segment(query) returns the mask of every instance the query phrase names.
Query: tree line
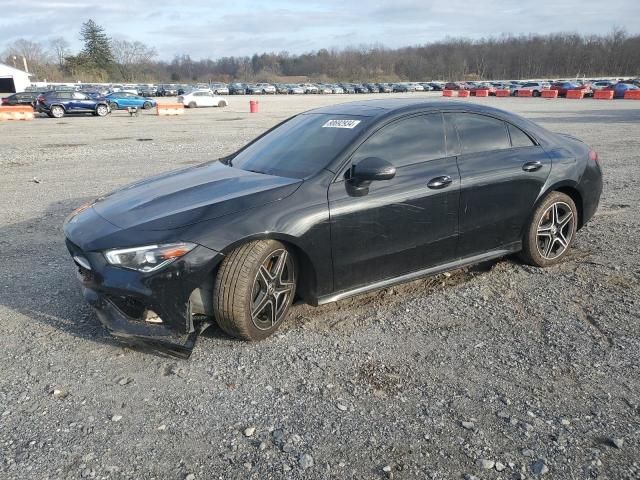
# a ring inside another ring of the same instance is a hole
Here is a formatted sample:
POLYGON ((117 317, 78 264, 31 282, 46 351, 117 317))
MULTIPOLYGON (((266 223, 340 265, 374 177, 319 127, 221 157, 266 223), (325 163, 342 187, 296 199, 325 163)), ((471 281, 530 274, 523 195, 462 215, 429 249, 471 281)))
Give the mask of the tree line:
POLYGON ((543 35, 506 35, 478 40, 451 38, 423 45, 391 49, 379 45, 326 49, 300 54, 284 52, 194 60, 187 54, 177 55, 170 61, 161 60, 156 49, 141 42, 113 39, 92 19, 82 24, 80 35, 84 46, 80 52, 72 52, 68 41, 62 37, 54 38, 46 44, 26 39, 18 39, 6 47, 2 56, 5 63, 21 68, 23 56, 38 81, 127 82, 276 81, 289 77, 305 77, 313 81, 377 81, 384 82, 428 80, 457 80, 596 77, 603 76, 638 76, 640 72, 640 34, 630 35, 623 29, 616 28, 606 35, 585 35, 566 33, 543 35))

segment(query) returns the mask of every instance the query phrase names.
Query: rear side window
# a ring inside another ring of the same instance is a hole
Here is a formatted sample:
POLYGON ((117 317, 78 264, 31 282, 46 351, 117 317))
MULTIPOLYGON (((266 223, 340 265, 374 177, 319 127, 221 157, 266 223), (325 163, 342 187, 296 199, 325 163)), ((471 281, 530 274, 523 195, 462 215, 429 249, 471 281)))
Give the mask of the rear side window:
POLYGON ((518 128, 510 124, 507 124, 509 133, 510 134, 512 147, 516 148, 523 147, 527 147, 535 145, 535 144, 528 135, 518 128))
POLYGON ((370 137, 359 147, 352 158, 352 163, 355 164, 367 157, 378 157, 390 162, 396 167, 400 167, 439 158, 446 157, 442 115, 438 113, 418 116, 402 119, 385 126, 370 137))
POLYGON ((482 115, 474 114, 462 113, 460 114, 453 114, 453 117, 461 144, 461 153, 463 154, 505 149, 511 148, 511 144, 505 123, 500 120, 482 115))

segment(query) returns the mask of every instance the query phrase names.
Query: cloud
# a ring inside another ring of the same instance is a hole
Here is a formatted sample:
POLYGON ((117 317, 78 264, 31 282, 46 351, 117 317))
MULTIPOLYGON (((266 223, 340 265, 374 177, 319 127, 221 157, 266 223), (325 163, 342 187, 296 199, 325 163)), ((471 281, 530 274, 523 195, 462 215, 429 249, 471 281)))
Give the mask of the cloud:
POLYGON ((161 58, 169 59, 178 54, 186 53, 196 58, 251 54, 257 52, 286 50, 292 53, 299 53, 313 49, 373 44, 382 44, 391 47, 422 44, 450 37, 480 38, 508 33, 518 34, 558 32, 606 33, 614 27, 626 27, 633 33, 637 33, 640 4, 637 0, 619 0, 614 8, 607 8, 598 0, 568 0, 564 2, 542 0, 532 3, 506 3, 502 0, 485 0, 479 4, 452 2, 426 2, 422 0, 397 0, 385 3, 368 0, 307 0, 303 2, 289 0, 218 2, 207 0, 112 0, 108 2, 88 0, 0 0, 0 48, 20 37, 43 42, 54 36, 64 36, 76 49, 80 48, 79 31, 82 22, 93 17, 113 38, 125 38, 142 41, 157 48, 161 58))

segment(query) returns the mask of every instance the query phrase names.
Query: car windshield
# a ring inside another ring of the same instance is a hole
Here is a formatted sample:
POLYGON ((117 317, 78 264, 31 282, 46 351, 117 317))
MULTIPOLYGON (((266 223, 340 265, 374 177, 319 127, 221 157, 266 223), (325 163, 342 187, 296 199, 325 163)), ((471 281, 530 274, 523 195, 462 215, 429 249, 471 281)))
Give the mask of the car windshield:
POLYGON ((291 178, 304 178, 316 173, 327 166, 362 130, 367 121, 366 117, 326 114, 303 114, 290 119, 249 146, 230 161, 230 165, 249 171, 291 178))

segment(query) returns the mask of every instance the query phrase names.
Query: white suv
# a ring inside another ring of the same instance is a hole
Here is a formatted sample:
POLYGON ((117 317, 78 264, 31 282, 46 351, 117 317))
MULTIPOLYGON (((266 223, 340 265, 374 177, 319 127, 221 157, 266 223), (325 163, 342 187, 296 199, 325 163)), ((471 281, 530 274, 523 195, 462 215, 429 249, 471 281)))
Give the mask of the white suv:
POLYGON ((263 94, 276 94, 276 90, 275 86, 272 85, 267 83, 258 83, 257 82, 256 87, 261 89, 263 94))
POLYGON ((218 95, 216 95, 210 90, 201 89, 203 90, 193 90, 177 97, 177 101, 189 108, 204 107, 211 107, 215 106, 220 107, 225 107, 229 104, 226 99, 218 95))
POLYGON ((532 96, 536 97, 540 96, 542 91, 549 89, 550 85, 549 83, 541 82, 526 82, 522 85, 517 87, 513 90, 513 95, 517 95, 517 91, 522 90, 528 90, 532 91, 532 96))

